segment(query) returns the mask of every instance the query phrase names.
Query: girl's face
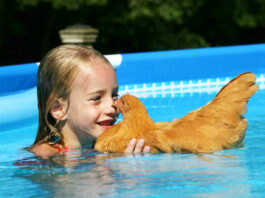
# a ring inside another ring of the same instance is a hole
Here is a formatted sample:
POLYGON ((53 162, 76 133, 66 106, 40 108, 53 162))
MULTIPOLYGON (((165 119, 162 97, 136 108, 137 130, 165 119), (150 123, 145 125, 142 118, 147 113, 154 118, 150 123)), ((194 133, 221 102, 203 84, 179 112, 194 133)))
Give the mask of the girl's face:
POLYGON ((117 110, 113 105, 114 101, 118 99, 118 86, 114 69, 110 65, 106 63, 102 60, 97 58, 91 62, 87 63, 87 65, 81 66, 79 71, 74 81, 71 93, 69 97, 69 106, 66 115, 67 119, 65 128, 73 132, 78 136, 80 140, 86 142, 85 139, 88 141, 97 137, 106 129, 113 125, 118 114, 117 110))

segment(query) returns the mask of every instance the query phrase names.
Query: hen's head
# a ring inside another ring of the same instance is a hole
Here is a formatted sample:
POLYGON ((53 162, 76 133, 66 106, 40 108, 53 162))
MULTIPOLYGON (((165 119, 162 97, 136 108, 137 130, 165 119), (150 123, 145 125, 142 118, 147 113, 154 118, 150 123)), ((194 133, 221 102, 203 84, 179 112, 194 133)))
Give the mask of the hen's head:
POLYGON ((125 94, 119 99, 115 102, 116 105, 120 111, 123 115, 128 112, 132 110, 137 110, 146 111, 146 109, 142 102, 135 96, 129 94, 125 94))

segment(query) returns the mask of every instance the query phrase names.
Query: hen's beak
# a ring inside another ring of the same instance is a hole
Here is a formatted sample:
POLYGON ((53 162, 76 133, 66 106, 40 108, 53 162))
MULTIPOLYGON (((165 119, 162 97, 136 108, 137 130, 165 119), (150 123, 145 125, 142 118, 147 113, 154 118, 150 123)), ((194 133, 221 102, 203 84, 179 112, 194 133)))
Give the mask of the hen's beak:
POLYGON ((117 100, 113 103, 113 106, 118 108, 119 99, 117 100))
POLYGON ((119 101, 119 99, 117 100, 113 103, 113 108, 114 106, 117 110, 119 114, 121 112, 119 106, 120 99, 119 101))

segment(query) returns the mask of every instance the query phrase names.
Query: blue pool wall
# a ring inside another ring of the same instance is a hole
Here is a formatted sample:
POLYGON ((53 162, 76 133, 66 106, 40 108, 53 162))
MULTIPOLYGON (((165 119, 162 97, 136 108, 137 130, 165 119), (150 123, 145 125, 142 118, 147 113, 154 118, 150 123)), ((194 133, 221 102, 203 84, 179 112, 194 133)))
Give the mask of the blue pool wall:
POLYGON ((122 54, 122 62, 120 66, 117 70, 118 79, 120 84, 145 83, 150 82, 173 81, 195 79, 202 79, 231 76, 235 76, 243 72, 250 71, 255 73, 259 73, 263 71, 265 67, 265 44, 258 44, 254 45, 247 45, 223 47, 208 48, 181 50, 176 50, 153 52, 126 54, 122 54))
MULTIPOLYGON (((182 50, 174 50, 151 52, 133 53, 114 55, 108 55, 110 61, 116 69, 117 77, 120 85, 148 83, 153 82, 161 82, 204 79, 222 77, 232 77, 244 72, 250 71, 257 74, 264 73, 265 65, 265 44, 254 44, 252 45, 247 45, 207 48, 182 50)), ((0 67, 0 131, 8 130, 15 128, 37 123, 38 115, 36 89, 36 80, 38 65, 37 63, 4 66, 0 67)))
POLYGON ((0 97, 16 93, 20 91, 21 91, 32 88, 36 86, 36 80, 38 65, 35 63, 31 63, 27 64, 13 65, 8 66, 4 66, 0 67, 0 97))

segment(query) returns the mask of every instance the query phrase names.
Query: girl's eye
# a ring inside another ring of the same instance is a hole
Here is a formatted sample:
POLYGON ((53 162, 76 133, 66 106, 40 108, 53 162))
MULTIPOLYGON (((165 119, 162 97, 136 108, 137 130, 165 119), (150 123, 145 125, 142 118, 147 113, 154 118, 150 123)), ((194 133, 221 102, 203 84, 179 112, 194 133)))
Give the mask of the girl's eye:
POLYGON ((93 97, 91 100, 95 101, 99 101, 101 98, 101 96, 95 96, 97 97, 93 97))

